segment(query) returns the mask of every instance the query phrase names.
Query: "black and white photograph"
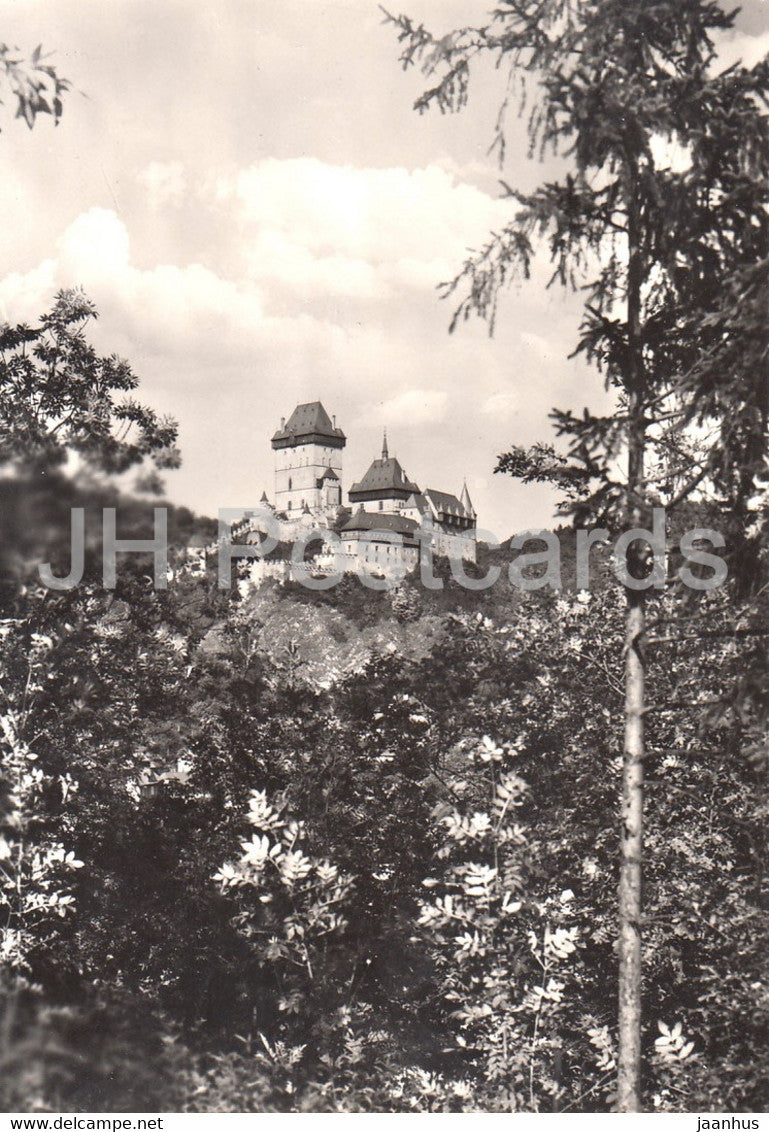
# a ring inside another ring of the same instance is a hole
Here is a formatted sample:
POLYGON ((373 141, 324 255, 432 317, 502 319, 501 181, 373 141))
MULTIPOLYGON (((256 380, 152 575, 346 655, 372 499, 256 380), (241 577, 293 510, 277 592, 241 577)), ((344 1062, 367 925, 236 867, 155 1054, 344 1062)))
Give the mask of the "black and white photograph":
POLYGON ((769 2, 756 0, 240 0, 0 0, 0 1132, 179 1132, 244 1115, 538 1115, 565 1125, 591 1114, 642 1114, 693 1132, 762 1129, 769 1106, 769 2))

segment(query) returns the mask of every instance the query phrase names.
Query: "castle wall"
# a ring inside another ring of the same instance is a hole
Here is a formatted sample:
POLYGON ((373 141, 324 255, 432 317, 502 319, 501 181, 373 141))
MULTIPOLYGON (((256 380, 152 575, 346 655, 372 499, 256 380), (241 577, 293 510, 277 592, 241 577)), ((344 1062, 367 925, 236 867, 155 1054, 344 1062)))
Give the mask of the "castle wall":
POLYGON ((358 532, 342 533, 342 544, 346 563, 344 568, 346 572, 357 572, 361 566, 374 575, 379 574, 386 577, 396 574, 404 574, 415 568, 419 562, 419 547, 394 544, 361 538, 358 532))
POLYGON ((450 557, 454 556, 472 562, 476 562, 476 541, 474 528, 464 531, 449 531, 438 525, 434 525, 431 530, 431 536, 434 554, 450 557))
MULTIPOLYGON (((406 506, 406 501, 399 498, 391 497, 367 500, 363 500, 363 506, 366 511, 373 513, 407 515, 409 509, 406 506)), ((417 520, 420 516, 416 516, 417 520)))
POLYGON ((301 512, 305 504, 313 511, 325 511, 337 506, 341 501, 342 449, 315 443, 307 443, 293 446, 278 448, 275 452, 275 506, 277 511, 301 512), (328 467, 334 470, 339 478, 339 502, 334 501, 333 496, 337 494, 333 483, 320 489, 315 485, 328 467))

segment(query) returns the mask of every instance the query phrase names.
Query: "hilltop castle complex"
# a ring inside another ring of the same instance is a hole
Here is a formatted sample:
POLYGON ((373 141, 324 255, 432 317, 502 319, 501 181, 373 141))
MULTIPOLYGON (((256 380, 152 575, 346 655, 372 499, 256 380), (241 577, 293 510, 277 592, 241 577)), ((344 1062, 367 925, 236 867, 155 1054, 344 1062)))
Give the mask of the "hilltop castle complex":
POLYGON ((275 454, 275 489, 272 503, 263 495, 262 504, 274 512, 284 539, 294 539, 303 528, 312 527, 337 531, 350 569, 365 561, 373 572, 388 573, 393 570, 418 566, 424 547, 429 546, 433 554, 476 561, 476 515, 465 484, 459 496, 429 488, 423 489, 407 475, 397 459, 389 454, 386 433, 380 458, 374 459, 365 474, 349 487, 349 510, 344 506, 342 456, 347 440, 335 417, 330 417, 319 401, 298 405, 288 419, 284 419, 270 441, 275 454))

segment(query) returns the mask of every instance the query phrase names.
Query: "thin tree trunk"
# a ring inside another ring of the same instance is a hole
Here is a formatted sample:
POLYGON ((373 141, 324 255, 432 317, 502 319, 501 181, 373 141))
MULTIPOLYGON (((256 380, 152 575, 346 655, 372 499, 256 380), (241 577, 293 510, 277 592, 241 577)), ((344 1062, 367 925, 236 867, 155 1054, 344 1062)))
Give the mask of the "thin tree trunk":
POLYGON ((619 1018, 618 1105, 619 1112, 639 1112, 641 1104, 641 925, 643 828, 644 724, 643 714, 645 678, 643 639, 645 610, 642 594, 628 591, 626 662, 625 732, 621 812, 621 852, 619 894, 619 1018))
MULTIPOLYGON (((621 808, 620 867, 619 891, 618 1084, 617 1108, 621 1112, 641 1111, 641 1085, 642 955, 641 946, 645 673, 644 650, 645 609, 644 592, 626 587, 627 607, 625 657, 625 724, 621 808)), ((628 474, 625 518, 629 527, 639 529, 644 518, 645 444, 645 379, 641 319, 641 297, 644 274, 641 228, 638 163, 631 149, 627 164, 628 270, 627 303, 627 367, 624 380, 628 396, 628 474)), ((628 573, 639 579, 644 573, 644 556, 635 542, 628 550, 628 573)))

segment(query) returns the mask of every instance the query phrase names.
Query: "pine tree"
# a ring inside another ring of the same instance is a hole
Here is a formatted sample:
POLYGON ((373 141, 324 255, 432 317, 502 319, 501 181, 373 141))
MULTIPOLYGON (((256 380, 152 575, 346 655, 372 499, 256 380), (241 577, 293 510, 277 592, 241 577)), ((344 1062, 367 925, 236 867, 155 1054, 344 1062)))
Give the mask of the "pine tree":
MULTIPOLYGON (((655 505, 673 510, 707 489, 724 515, 732 515, 731 539, 741 544, 732 561, 743 565, 751 559, 747 528, 748 509, 766 455, 769 408, 769 335, 765 313, 769 264, 769 58, 752 67, 719 67, 715 40, 734 25, 735 15, 712 0, 502 0, 486 28, 463 28, 439 38, 404 16, 386 18, 397 26, 404 67, 420 65, 432 84, 415 103, 418 110, 457 111, 467 103, 471 66, 486 53, 511 70, 511 94, 526 112, 531 155, 558 154, 568 171, 527 194, 504 186, 515 211, 511 221, 468 261, 443 293, 460 297, 450 328, 476 314, 495 326, 501 292, 511 280, 528 277, 538 241, 550 251, 554 282, 585 291, 584 313, 576 350, 601 369, 617 403, 609 415, 554 411, 554 424, 567 454, 545 445, 503 453, 496 468, 528 480, 550 480, 565 490, 563 509, 581 523, 597 523, 614 532, 647 526, 655 505)), ((646 710, 646 592, 635 583, 649 576, 649 564, 637 541, 630 546, 626 591, 625 724, 619 903, 619 1029, 618 1108, 635 1112, 641 1107, 641 870, 643 846, 644 717, 646 710)), ((500 157, 504 158, 503 113, 496 129, 500 157)))

